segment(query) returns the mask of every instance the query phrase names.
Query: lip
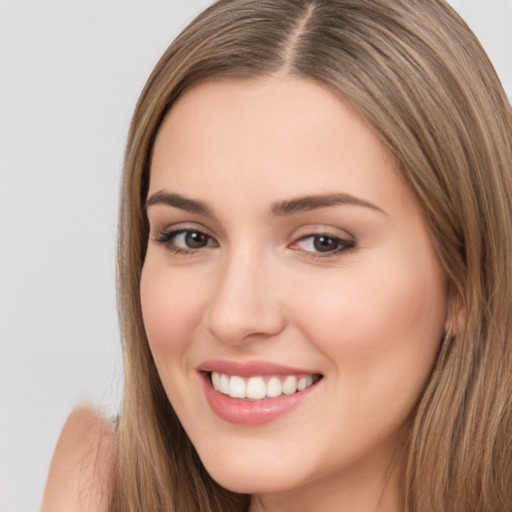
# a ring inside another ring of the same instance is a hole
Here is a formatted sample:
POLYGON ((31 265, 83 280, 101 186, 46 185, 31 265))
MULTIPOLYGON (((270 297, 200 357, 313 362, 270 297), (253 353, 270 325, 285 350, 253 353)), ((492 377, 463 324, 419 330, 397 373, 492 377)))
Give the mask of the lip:
POLYGON ((212 410, 223 420, 231 423, 249 426, 263 425, 274 421, 302 404, 316 389, 321 379, 306 389, 290 395, 285 395, 253 401, 245 399, 232 398, 214 389, 210 377, 210 372, 214 371, 244 377, 271 375, 318 375, 319 373, 308 370, 259 361, 245 362, 241 363, 236 361, 216 360, 202 363, 197 369, 201 379, 205 396, 212 410))
POLYGON ((210 372, 214 371, 231 375, 236 375, 242 377, 260 376, 269 375, 313 375, 321 373, 307 369, 294 367, 263 361, 252 361, 242 362, 230 360, 210 360, 198 365, 197 370, 201 372, 210 372))

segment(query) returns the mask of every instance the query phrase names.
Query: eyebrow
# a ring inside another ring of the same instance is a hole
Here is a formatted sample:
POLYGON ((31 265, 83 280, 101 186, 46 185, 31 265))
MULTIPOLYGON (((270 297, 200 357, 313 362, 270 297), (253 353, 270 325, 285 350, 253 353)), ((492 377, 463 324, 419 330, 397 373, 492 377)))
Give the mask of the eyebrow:
POLYGON ((203 202, 187 198, 178 194, 160 191, 149 196, 146 202, 145 207, 146 211, 151 206, 158 204, 163 204, 197 214, 209 217, 214 217, 213 211, 203 202))
POLYGON ((358 206, 367 208, 386 214, 383 210, 377 206, 369 202, 346 193, 335 193, 331 194, 304 196, 289 200, 279 201, 273 204, 271 208, 273 215, 278 216, 284 216, 296 214, 316 209, 342 205, 347 205, 358 206))
MULTIPOLYGON (((386 214, 383 210, 377 206, 369 202, 346 193, 336 193, 332 194, 303 196, 287 200, 278 201, 272 204, 271 209, 272 216, 281 217, 302 213, 316 209, 342 205, 350 205, 368 208, 386 214)), ((197 214, 209 217, 214 217, 213 211, 206 203, 185 197, 179 194, 160 191, 150 195, 146 202, 145 207, 147 209, 151 206, 159 204, 163 204, 197 214)))

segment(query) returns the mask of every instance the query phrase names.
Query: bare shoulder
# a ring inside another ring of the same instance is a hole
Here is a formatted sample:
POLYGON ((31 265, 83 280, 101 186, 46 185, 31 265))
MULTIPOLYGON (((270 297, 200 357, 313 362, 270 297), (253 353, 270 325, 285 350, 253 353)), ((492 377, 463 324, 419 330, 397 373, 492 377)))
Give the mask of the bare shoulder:
POLYGON ((74 410, 68 418, 61 433, 52 459, 41 511, 46 512, 57 512, 61 511, 72 512, 100 512, 108 510, 108 499, 115 443, 115 433, 112 425, 95 410, 88 407, 81 407, 74 410))

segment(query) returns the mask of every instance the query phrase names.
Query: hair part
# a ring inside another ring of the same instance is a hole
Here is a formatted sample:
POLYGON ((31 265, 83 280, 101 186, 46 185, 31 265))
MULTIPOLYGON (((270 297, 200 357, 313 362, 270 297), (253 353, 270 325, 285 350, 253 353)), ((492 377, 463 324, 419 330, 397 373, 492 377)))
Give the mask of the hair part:
POLYGON ((406 512, 462 511, 501 512, 512 510, 512 385, 510 333, 512 329, 512 241, 511 208, 512 116, 508 101, 493 68, 473 33, 443 0, 220 0, 200 14, 169 47, 155 68, 142 93, 132 119, 125 159, 118 238, 118 295, 125 368, 125 386, 112 497, 112 511, 239 511, 248 507, 248 498, 223 489, 209 477, 168 401, 149 349, 140 308, 139 285, 149 231, 144 206, 148 190, 152 147, 162 119, 183 92, 203 82, 225 78, 250 79, 281 73, 320 82, 348 100, 361 114, 398 162, 401 174, 420 204, 449 284, 450 311, 444 341, 430 379, 412 414, 406 430, 403 499, 406 512))

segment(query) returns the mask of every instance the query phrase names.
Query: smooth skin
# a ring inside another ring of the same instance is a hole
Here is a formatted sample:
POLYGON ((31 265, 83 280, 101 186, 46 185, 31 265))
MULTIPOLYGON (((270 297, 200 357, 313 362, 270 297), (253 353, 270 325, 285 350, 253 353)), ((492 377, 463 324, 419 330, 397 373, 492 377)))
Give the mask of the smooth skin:
MULTIPOLYGON (((251 512, 342 512, 399 511, 398 477, 392 466, 400 452, 400 431, 421 395, 437 355, 447 316, 446 281, 417 201, 401 179, 394 160, 373 131, 346 101, 321 84, 281 74, 257 80, 224 79, 196 86, 181 97, 164 120, 157 137, 152 158, 148 210, 150 233, 141 284, 141 301, 149 343, 166 392, 207 470, 220 484, 235 491, 252 494, 251 512), (238 362, 261 361, 302 368, 323 376, 300 405, 268 424, 254 426, 225 422, 214 413, 206 400, 198 366, 211 358, 238 362)), ((115 433, 93 411, 80 409, 66 423, 52 463, 42 511, 107 510, 105 501, 115 433)))
POLYGON ((251 512, 269 511, 399 511, 396 475, 390 468, 400 449, 399 433, 424 389, 440 346, 447 314, 446 283, 418 202, 399 176, 396 163, 374 132, 348 103, 322 84, 281 74, 256 80, 223 79, 199 85, 183 95, 164 120, 157 137, 152 158, 148 210, 150 236, 141 282, 141 301, 147 334, 156 365, 168 396, 208 472, 222 485, 234 491, 252 494, 251 512), (239 362, 262 361, 302 368, 323 377, 300 405, 269 424, 250 426, 227 422, 216 416, 205 398, 198 367, 211 358, 239 362))
POLYGON ((109 482, 114 453, 115 435, 112 425, 91 408, 83 406, 74 410, 67 420, 58 441, 51 464, 47 483, 40 512, 108 512, 109 482))

